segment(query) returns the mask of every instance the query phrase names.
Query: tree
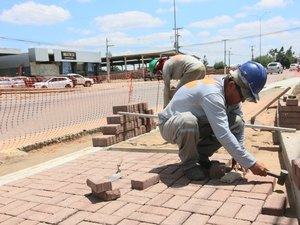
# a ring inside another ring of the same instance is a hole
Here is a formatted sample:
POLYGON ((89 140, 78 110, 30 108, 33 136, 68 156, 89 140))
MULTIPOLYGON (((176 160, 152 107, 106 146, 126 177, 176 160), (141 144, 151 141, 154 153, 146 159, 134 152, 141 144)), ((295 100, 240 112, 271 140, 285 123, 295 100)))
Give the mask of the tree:
POLYGON ((223 61, 219 61, 221 62, 216 62, 214 65, 214 69, 224 69, 225 65, 223 61))
POLYGON ((285 47, 281 47, 279 51, 276 49, 272 49, 269 51, 269 55, 271 55, 273 59, 273 61, 280 62, 284 68, 289 68, 290 64, 295 63, 297 60, 296 56, 294 51, 292 51, 292 47, 289 48, 285 53, 284 48, 285 47))
POLYGON ((253 61, 257 62, 261 64, 265 67, 267 66, 267 64, 273 61, 273 58, 269 55, 262 55, 260 58, 260 56, 253 59, 253 61))

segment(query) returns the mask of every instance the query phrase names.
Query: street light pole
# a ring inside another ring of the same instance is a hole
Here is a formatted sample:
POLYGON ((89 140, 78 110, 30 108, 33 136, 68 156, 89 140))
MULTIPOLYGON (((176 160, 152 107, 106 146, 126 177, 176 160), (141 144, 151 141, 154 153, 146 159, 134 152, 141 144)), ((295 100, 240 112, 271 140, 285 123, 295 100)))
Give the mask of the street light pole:
POLYGON ((259 17, 259 44, 260 58, 261 61, 261 45, 262 33, 261 29, 262 25, 261 27, 262 19, 266 14, 270 13, 270 11, 268 11, 264 13, 259 17))

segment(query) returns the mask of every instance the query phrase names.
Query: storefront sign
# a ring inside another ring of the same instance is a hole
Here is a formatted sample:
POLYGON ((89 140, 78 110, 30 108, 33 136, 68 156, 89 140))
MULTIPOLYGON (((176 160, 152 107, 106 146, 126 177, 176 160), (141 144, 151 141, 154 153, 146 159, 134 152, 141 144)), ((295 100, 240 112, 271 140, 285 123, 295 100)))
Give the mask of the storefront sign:
POLYGON ((69 60, 76 60, 76 52, 68 52, 62 51, 61 54, 62 59, 69 60))

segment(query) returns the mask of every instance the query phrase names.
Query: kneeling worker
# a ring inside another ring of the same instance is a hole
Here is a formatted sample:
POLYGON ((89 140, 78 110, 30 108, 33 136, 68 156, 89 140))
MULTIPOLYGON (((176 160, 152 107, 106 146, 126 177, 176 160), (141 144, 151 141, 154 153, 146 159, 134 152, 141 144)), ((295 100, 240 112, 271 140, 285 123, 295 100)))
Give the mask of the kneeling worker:
POLYGON ((209 168, 211 164, 209 158, 222 146, 226 149, 231 156, 245 169, 250 169, 254 175, 267 176, 267 169, 264 164, 256 160, 243 146, 244 138, 244 124, 243 115, 241 109, 241 102, 247 101, 256 102, 259 98, 258 93, 262 90, 266 82, 267 76, 265 68, 261 64, 250 61, 238 66, 237 70, 228 75, 224 78, 207 78, 190 82, 181 87, 175 94, 169 104, 158 115, 160 132, 163 138, 170 143, 177 144, 179 148, 179 156, 181 160, 181 166, 186 177, 192 180, 201 180, 206 178, 205 169, 209 168))

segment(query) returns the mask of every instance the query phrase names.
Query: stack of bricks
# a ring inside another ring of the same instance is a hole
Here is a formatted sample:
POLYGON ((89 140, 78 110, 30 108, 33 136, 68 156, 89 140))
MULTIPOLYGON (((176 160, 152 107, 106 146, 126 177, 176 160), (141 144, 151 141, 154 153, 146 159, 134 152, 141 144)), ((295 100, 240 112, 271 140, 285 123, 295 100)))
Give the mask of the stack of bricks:
POLYGON ((298 159, 293 159, 292 162, 292 177, 293 181, 297 187, 299 191, 300 189, 300 158, 296 158, 298 159))
POLYGON ((104 178, 95 179, 93 178, 88 178, 86 182, 87 184, 91 189, 93 195, 99 198, 104 201, 109 201, 114 200, 120 197, 121 195, 120 190, 118 189, 112 189, 112 182, 107 180, 104 178))
POLYGON ((148 118, 136 116, 123 115, 119 115, 118 112, 124 112, 146 114, 153 114, 153 110, 148 108, 148 104, 143 102, 144 103, 134 103, 125 105, 113 106, 113 115, 107 117, 107 125, 101 126, 101 131, 103 135, 93 138, 93 147, 104 147, 115 144, 120 142, 140 135, 155 129, 156 125, 153 118, 148 118))
POLYGON ((286 96, 282 99, 279 99, 278 102, 278 122, 279 126, 284 127, 290 128, 294 128, 298 130, 300 129, 300 107, 298 103, 298 98, 297 100, 296 96, 290 95, 291 96, 286 96))

